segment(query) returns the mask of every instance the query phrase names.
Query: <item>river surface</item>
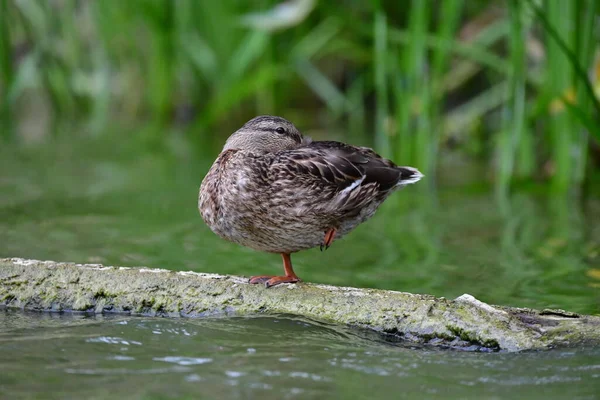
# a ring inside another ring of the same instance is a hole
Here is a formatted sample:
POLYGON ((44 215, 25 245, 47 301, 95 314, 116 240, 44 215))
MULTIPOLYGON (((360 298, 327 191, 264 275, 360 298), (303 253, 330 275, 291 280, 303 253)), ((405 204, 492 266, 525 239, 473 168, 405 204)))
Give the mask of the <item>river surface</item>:
MULTIPOLYGON (((0 312, 0 398, 336 398, 556 398, 591 399, 600 397, 600 350, 578 348, 526 354, 482 354, 405 347, 363 332, 287 317, 180 320, 57 316, 0 312)), ((374 287, 455 298, 466 292, 487 303, 538 308, 559 308, 587 314, 600 314, 600 202, 597 188, 588 188, 584 196, 557 197, 535 183, 518 187, 508 201, 499 205, 477 166, 441 164, 436 188, 426 179, 390 197, 375 217, 326 251, 312 250, 293 255, 295 270, 305 281, 349 286, 374 287)), ((104 140, 60 141, 44 147, 0 147, 0 256, 114 265, 155 267, 239 275, 279 274, 282 268, 279 256, 254 252, 219 239, 203 224, 196 208, 198 186, 216 154, 214 150, 192 151, 184 142, 173 139, 165 148, 147 147, 121 138, 104 140)))
POLYGON ((580 348, 521 354, 475 353, 408 347, 398 343, 388 343, 368 333, 289 317, 228 318, 183 320, 112 317, 92 317, 6 312, 0 311, 0 395, 4 399, 32 398, 49 399, 295 399, 396 399, 597 399, 600 386, 600 349, 580 348))

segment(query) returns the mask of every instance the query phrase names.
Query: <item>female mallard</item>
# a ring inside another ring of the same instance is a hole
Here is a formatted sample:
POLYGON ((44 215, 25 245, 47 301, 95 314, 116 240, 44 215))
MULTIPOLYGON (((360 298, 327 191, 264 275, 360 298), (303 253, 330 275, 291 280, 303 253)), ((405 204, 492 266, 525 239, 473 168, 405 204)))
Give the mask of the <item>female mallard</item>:
POLYGON ((312 141, 302 135, 292 123, 283 118, 274 116, 260 116, 251 120, 231 135, 201 184, 198 205, 202 218, 213 232, 225 239, 257 250, 282 254, 285 276, 254 276, 249 283, 265 283, 267 287, 283 283, 300 282, 293 270, 290 257, 291 253, 319 246, 328 248, 335 238, 340 238, 373 215, 381 203, 394 191, 406 185, 419 181, 423 175, 415 168, 398 166, 366 147, 356 147, 333 141, 312 141))

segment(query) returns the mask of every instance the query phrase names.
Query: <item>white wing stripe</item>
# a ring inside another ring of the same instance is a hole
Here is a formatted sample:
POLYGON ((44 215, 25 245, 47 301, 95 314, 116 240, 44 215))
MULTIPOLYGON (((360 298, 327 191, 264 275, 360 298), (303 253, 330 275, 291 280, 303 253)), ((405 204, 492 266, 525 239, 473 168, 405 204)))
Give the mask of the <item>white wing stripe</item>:
POLYGON ((343 196, 342 197, 347 195, 353 190, 359 186, 364 180, 366 176, 367 175, 363 175, 360 179, 356 180, 349 185, 349 186, 342 190, 339 194, 339 196, 343 196))

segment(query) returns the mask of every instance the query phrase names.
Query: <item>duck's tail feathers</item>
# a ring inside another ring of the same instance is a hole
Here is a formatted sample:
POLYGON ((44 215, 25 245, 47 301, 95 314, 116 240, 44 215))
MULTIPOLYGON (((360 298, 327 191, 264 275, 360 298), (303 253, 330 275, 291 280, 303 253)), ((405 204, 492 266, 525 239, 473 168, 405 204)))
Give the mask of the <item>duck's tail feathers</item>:
POLYGON ((398 167, 396 168, 400 171, 400 178, 395 186, 401 187, 406 185, 416 183, 425 176, 419 171, 415 168, 406 166, 398 167))

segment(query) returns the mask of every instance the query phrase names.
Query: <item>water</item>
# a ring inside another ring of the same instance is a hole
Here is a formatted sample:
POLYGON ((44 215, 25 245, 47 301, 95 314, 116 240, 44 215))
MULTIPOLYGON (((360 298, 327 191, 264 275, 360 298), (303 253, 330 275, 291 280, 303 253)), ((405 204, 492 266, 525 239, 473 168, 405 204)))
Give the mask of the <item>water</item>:
MULTIPOLYGON (((454 298, 467 292, 488 303, 539 308, 561 308, 583 313, 600 313, 600 225, 591 222, 600 220, 600 187, 582 202, 546 196, 535 190, 517 192, 511 200, 509 210, 503 213, 488 193, 489 188, 479 183, 478 166, 450 166, 441 169, 439 181, 444 185, 435 193, 426 190, 427 179, 392 196, 372 219, 324 252, 315 249, 292 255, 295 271, 306 281, 351 286, 385 288, 454 298)), ((206 155, 193 153, 185 143, 165 149, 141 149, 138 143, 117 138, 112 140, 57 143, 48 148, 0 149, 0 257, 16 257, 114 265, 155 267, 243 275, 279 274, 283 270, 280 256, 256 252, 221 240, 204 225, 196 208, 198 187, 215 154, 213 150, 206 155)))
MULTIPOLYGON (((388 343, 371 334, 287 317, 185 320, 52 316, 0 312, 0 398, 314 398, 395 398, 403 395, 409 398, 596 398, 600 382, 600 354, 598 349, 568 349, 526 354, 475 354, 403 347, 401 343, 388 343)), ((600 202, 597 189, 592 188, 583 201, 547 196, 535 185, 516 192, 505 209, 498 207, 475 166, 448 165, 441 170, 437 192, 415 185, 393 196, 374 218, 325 252, 311 250, 292 256, 296 271, 305 281, 426 293, 452 298, 467 292, 487 303, 540 308, 561 308, 581 313, 600 314, 600 223, 600 202)), ((244 275, 273 274, 282 271, 280 257, 247 250, 217 238, 202 222, 196 209, 197 190, 215 152, 193 152, 186 144, 174 140, 167 149, 140 148, 140 144, 119 138, 112 140, 58 142, 47 148, 0 148, 0 257, 19 257, 130 266, 145 266, 244 275)))
POLYGON ((422 398, 440 399, 459 398, 596 399, 600 386, 600 349, 566 349, 540 353, 508 354, 483 354, 408 348, 398 344, 388 343, 357 331, 292 318, 274 317, 185 320, 92 317, 27 314, 0 311, 0 394, 5 398, 30 397, 33 392, 40 398, 227 398, 294 399, 351 398, 355 399, 422 398))

